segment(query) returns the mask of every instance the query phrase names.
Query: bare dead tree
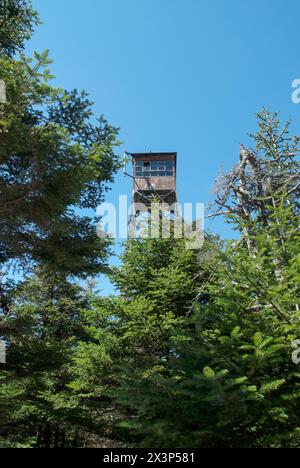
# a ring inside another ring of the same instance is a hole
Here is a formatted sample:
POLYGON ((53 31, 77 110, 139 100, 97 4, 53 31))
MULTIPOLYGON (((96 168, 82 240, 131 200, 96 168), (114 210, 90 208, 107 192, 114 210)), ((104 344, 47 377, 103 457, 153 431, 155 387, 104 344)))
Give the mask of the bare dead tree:
MULTIPOLYGON (((223 215, 232 215, 240 226, 243 233, 243 237, 250 251, 253 249, 251 226, 254 220, 259 219, 267 229, 270 223, 270 214, 272 209, 276 209, 284 196, 287 205, 300 198, 300 168, 298 156, 299 150, 299 137, 290 137, 288 132, 289 122, 281 130, 277 114, 270 114, 266 109, 258 114, 259 122, 259 131, 252 136, 256 144, 255 149, 248 149, 241 145, 239 161, 230 172, 219 177, 214 188, 215 202, 212 217, 223 215)), ((280 233, 280 223, 278 219, 278 231, 279 241, 284 242, 280 233)))
MULTIPOLYGON (((264 108, 258 115, 258 133, 250 135, 256 143, 252 149, 240 144, 239 162, 227 173, 220 175, 214 187, 214 196, 215 200, 210 217, 222 216, 231 217, 241 233, 241 239, 238 245, 245 243, 251 256, 256 258, 258 252, 256 239, 257 223, 265 230, 267 236, 276 234, 276 241, 279 247, 278 252, 285 252, 286 238, 283 222, 279 215, 281 207, 290 207, 295 215, 296 220, 299 215, 300 177, 299 146, 300 137, 290 137, 289 132, 289 122, 281 129, 278 113, 272 114, 264 108)), ((274 273, 277 281, 281 282, 284 263, 284 254, 278 254, 278 258, 274 258, 274 273)), ((254 301, 252 311, 262 308, 259 302, 254 301)))

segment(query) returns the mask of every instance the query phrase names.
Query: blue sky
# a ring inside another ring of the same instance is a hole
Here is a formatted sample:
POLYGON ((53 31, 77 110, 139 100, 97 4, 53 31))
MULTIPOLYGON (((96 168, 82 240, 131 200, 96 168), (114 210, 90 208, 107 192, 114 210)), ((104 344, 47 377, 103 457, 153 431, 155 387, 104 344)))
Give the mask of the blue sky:
MULTIPOLYGON (((37 30, 27 49, 28 53, 49 48, 54 62, 52 69, 57 78, 56 83, 68 89, 76 87, 88 91, 95 102, 95 112, 106 116, 111 123, 121 128, 120 138, 124 143, 123 147, 132 152, 155 151, 177 151, 179 156, 178 189, 181 202, 208 202, 211 198, 211 188, 222 167, 229 168, 237 161, 240 142, 248 143, 247 133, 255 128, 254 113, 264 106, 281 111, 283 119, 292 118, 294 131, 300 133, 300 107, 291 102, 291 82, 300 77, 299 20, 300 14, 300 0, 88 0, 33 0, 33 4, 39 11, 44 24, 37 30)), ((131 182, 119 174, 107 200, 115 202, 120 192, 131 194, 131 182)), ((229 234, 228 228, 219 219, 212 227, 225 236, 229 234)), ((104 281, 104 286, 108 291, 110 286, 104 281)))

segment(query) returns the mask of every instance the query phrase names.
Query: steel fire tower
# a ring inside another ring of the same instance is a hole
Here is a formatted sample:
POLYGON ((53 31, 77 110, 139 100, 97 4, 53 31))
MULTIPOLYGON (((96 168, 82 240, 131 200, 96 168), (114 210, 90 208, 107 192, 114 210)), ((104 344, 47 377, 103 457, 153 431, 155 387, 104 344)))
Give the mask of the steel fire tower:
MULTIPOLYGON (((132 212, 130 218, 129 225, 130 231, 135 230, 139 217, 146 211, 151 212, 151 204, 154 202, 163 204, 171 214, 176 214, 176 206, 178 202, 176 183, 177 167, 177 153, 173 152, 169 153, 153 153, 143 153, 125 154, 126 160, 130 157, 132 162, 132 176, 133 181, 132 212)), ((126 162, 124 168, 125 175, 129 175, 126 171, 126 162)))

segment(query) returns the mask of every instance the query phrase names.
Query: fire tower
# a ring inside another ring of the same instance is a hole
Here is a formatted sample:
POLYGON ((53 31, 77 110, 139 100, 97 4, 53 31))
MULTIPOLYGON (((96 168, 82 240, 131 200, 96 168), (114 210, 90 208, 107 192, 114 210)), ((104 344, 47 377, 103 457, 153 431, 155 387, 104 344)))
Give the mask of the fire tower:
MULTIPOLYGON (((177 163, 177 153, 174 152, 170 153, 136 153, 132 154, 126 153, 126 160, 130 157, 132 161, 132 170, 133 188, 132 212, 130 218, 129 224, 130 230, 135 230, 137 223, 139 217, 146 211, 151 212, 151 203, 161 203, 171 214, 176 214, 178 199, 176 185, 177 163)), ((126 162, 124 168, 125 175, 129 175, 126 171, 126 162)))

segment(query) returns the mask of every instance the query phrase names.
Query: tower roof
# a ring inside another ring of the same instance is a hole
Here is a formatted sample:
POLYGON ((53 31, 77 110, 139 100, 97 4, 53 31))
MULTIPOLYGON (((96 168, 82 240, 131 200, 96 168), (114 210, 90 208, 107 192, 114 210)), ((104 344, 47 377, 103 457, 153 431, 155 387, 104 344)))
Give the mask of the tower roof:
POLYGON ((147 153, 135 153, 131 154, 132 158, 137 160, 141 159, 142 160, 147 160, 151 161, 156 160, 174 160, 176 166, 177 162, 177 152, 161 152, 157 153, 149 152, 147 153))

